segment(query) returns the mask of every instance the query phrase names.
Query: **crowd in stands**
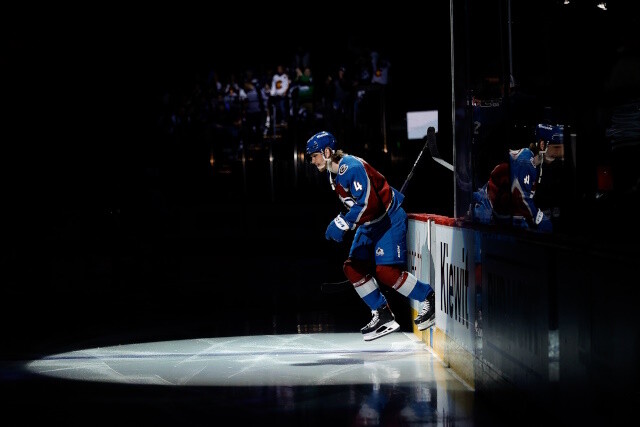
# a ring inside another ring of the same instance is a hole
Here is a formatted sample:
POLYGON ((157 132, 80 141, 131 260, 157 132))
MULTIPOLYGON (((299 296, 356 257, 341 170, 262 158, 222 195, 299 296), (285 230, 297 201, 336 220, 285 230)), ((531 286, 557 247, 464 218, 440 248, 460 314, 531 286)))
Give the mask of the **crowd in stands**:
POLYGON ((228 68, 222 71, 214 65, 205 70, 195 70, 187 85, 167 85, 162 91, 157 123, 162 133, 176 144, 201 144, 212 149, 217 155, 234 156, 243 148, 263 145, 265 140, 277 134, 285 134, 294 126, 305 133, 311 133, 318 128, 329 129, 341 134, 349 129, 372 126, 379 128, 379 116, 371 120, 368 111, 379 112, 379 107, 366 108, 367 98, 371 98, 370 103, 380 103, 379 90, 389 85, 390 62, 376 51, 364 50, 342 63, 324 63, 316 68, 312 62, 313 52, 298 53, 291 55, 290 61, 274 62, 270 64, 259 63, 236 69, 228 68))

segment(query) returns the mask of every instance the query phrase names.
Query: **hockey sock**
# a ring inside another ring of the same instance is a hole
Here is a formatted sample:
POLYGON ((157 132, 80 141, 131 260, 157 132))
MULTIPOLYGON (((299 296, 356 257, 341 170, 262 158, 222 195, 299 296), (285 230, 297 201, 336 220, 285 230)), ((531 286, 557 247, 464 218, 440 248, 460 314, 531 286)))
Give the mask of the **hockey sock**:
POLYGON ((381 292, 374 277, 372 277, 368 280, 364 281, 361 283, 355 283, 354 286, 358 294, 371 310, 377 310, 378 308, 387 304, 386 298, 384 296, 381 292))
POLYGON ((406 271, 403 271, 392 286, 397 291, 401 294, 411 299, 419 301, 423 301, 429 293, 433 291, 430 285, 417 279, 416 276, 406 271))

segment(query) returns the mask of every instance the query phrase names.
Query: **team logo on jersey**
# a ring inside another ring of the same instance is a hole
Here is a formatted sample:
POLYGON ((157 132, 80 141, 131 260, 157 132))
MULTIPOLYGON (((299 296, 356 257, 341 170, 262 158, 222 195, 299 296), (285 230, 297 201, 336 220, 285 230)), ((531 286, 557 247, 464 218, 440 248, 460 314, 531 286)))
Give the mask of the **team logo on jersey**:
POLYGON ((378 247, 375 252, 376 256, 383 256, 384 254, 384 250, 380 247, 378 247))
POLYGON ((342 175, 347 171, 348 167, 348 165, 344 164, 339 167, 338 175, 342 175))

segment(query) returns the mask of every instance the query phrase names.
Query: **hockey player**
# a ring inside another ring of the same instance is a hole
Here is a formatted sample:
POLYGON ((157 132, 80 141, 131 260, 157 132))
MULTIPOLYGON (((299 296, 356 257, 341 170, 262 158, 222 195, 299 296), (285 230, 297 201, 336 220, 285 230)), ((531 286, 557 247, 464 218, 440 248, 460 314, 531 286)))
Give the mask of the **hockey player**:
POLYGON ((529 148, 513 149, 509 150, 508 162, 499 163, 492 171, 488 182, 481 188, 473 194, 473 218, 479 222, 505 224, 509 223, 516 227, 529 229, 544 232, 551 232, 553 228, 551 220, 542 210, 537 207, 534 198, 539 175, 538 168, 541 161, 538 145, 531 144, 529 148))
POLYGON ((552 231, 552 224, 550 219, 541 209, 537 208, 534 198, 538 179, 538 167, 541 161, 538 151, 538 146, 531 144, 529 148, 523 148, 515 150, 509 150, 509 163, 513 225, 517 227, 533 229, 538 231, 547 232, 552 231))
POLYGON ((420 281, 406 270, 407 258, 406 242, 407 214, 401 206, 404 196, 388 184, 385 177, 363 159, 336 149, 336 138, 329 132, 323 131, 314 135, 307 141, 306 150, 311 162, 321 172, 327 171, 329 182, 348 211, 344 214, 340 213, 329 224, 324 237, 341 243, 347 230, 356 230, 348 257, 343 266, 344 273, 362 299, 372 311, 373 319, 361 329, 365 342, 396 331, 399 327, 385 297, 379 288, 378 283, 392 288, 406 297, 423 302, 420 312, 414 321, 419 330, 425 330, 435 324, 435 293, 429 284, 420 281))

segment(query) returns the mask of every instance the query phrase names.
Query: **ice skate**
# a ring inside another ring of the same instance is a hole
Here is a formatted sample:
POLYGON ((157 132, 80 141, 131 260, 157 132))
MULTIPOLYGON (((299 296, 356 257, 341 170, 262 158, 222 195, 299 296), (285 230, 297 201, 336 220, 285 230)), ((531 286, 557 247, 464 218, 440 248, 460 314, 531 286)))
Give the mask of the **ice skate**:
POLYGON ((373 318, 368 324, 361 329, 364 341, 369 341, 398 330, 400 326, 395 320, 395 316, 391 311, 388 305, 384 305, 377 310, 372 310, 373 318))
POLYGON ((423 303, 421 310, 419 314, 414 320, 414 322, 421 331, 431 327, 435 324, 435 292, 431 292, 427 297, 423 303))

